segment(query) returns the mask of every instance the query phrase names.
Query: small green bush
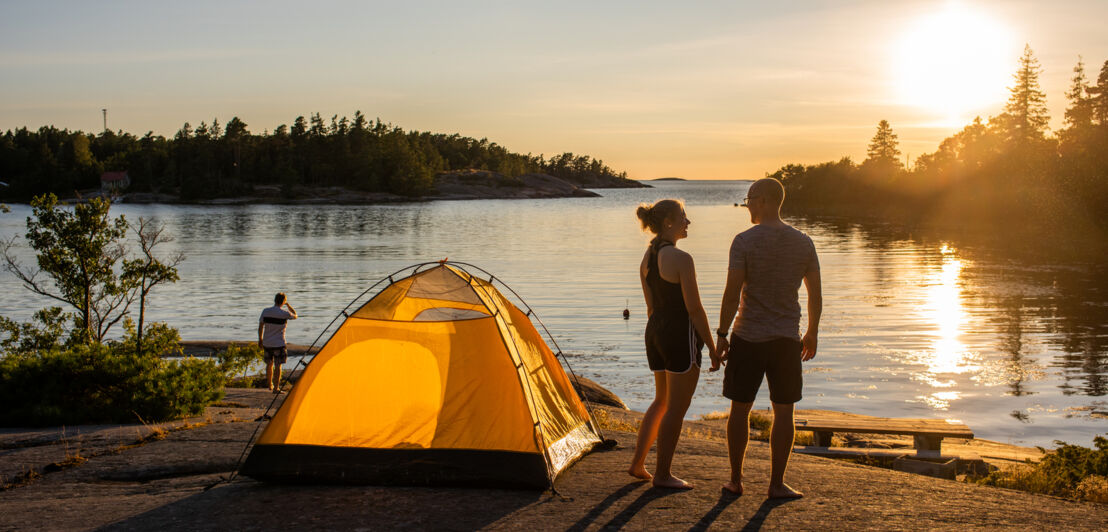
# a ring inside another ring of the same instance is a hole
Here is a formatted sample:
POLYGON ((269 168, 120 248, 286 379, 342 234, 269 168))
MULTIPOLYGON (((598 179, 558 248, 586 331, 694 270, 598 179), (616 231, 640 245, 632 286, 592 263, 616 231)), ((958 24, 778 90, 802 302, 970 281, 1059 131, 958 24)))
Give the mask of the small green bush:
POLYGON ((57 348, 63 345, 63 338, 67 336, 66 323, 73 320, 73 314, 65 313, 57 306, 36 311, 31 322, 25 323, 20 323, 0 315, 0 353, 26 352, 35 350, 57 348))
POLYGON ((1108 474, 1108 438, 1096 435, 1093 449, 1058 441, 1054 442, 1060 447, 1046 454, 1040 462, 1029 467, 1003 471, 996 471, 976 481, 982 484, 1010 488, 1062 497, 1083 499, 1101 502, 1108 501, 1108 482, 1104 482, 1108 474))
POLYGON ((223 397, 224 372, 215 361, 192 358, 166 359, 161 355, 180 351, 178 331, 162 324, 153 324, 146 329, 141 347, 138 345, 133 325, 127 321, 122 341, 105 344, 93 343, 20 351, 7 351, 0 361, 0 424, 6 426, 46 426, 64 424, 117 423, 160 421, 200 414, 207 405, 223 397))
POLYGON ((231 342, 226 350, 216 353, 216 358, 224 374, 229 381, 248 380, 246 373, 253 367, 263 363, 263 349, 256 344, 248 344, 240 345, 231 342))
POLYGON ((225 386, 233 388, 267 388, 268 384, 263 375, 252 375, 248 374, 251 369, 258 368, 264 363, 262 348, 256 344, 248 344, 240 345, 231 343, 226 350, 216 353, 216 357, 227 379, 225 386))

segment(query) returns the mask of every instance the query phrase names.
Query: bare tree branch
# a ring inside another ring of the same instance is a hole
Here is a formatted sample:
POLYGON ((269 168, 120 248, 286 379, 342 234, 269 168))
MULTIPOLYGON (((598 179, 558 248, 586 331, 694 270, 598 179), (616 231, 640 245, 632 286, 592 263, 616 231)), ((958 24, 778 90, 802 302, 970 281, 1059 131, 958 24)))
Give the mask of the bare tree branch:
POLYGON ((37 294, 47 297, 74 307, 77 311, 81 310, 80 305, 75 302, 53 293, 44 287, 40 286, 36 279, 38 275, 42 273, 41 269, 30 269, 24 270, 21 264, 11 251, 15 244, 17 238, 14 236, 9 239, 0 243, 0 253, 3 256, 5 269, 18 278, 25 288, 37 294))

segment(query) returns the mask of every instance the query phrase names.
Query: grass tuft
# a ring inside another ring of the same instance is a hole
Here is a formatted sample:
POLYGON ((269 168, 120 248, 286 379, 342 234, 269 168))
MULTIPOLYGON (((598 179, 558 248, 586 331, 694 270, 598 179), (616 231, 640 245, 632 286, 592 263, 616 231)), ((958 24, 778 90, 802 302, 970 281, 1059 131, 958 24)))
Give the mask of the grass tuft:
POLYGON ((597 408, 592 411, 592 416, 599 426, 604 429, 628 432, 638 432, 640 423, 636 420, 630 420, 623 418, 617 418, 608 411, 601 408, 597 408))
POLYGON ((0 492, 16 488, 29 484, 33 482, 42 476, 39 472, 33 469, 27 469, 9 482, 6 479, 0 478, 0 492))
POLYGON ((1075 488, 1075 495, 1079 498, 1088 501, 1100 503, 1108 503, 1108 478, 1101 475, 1090 475, 1079 482, 1075 488))

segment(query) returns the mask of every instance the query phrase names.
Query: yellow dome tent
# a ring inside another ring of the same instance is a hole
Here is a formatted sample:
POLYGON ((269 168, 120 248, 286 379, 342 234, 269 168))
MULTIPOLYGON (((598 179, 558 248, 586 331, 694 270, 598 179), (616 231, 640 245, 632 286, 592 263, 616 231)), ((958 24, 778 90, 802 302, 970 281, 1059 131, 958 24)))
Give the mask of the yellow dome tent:
POLYGON ((483 485, 545 488, 551 486, 556 476, 602 441, 599 432, 555 356, 525 313, 509 301, 492 285, 496 278, 480 279, 466 269, 487 273, 468 264, 443 262, 413 266, 412 275, 392 282, 352 313, 344 312, 345 320, 316 354, 256 442, 241 469, 242 474, 266 481, 426 485, 483 485))

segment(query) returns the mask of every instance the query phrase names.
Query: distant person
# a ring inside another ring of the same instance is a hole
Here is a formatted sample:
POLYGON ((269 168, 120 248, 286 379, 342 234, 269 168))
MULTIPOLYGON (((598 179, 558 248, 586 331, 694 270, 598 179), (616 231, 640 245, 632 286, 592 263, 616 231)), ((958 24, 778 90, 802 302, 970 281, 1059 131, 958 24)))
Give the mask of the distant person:
POLYGON ((822 310, 820 267, 814 245, 809 236, 781 221, 780 211, 784 198, 784 187, 774 178, 764 178, 753 183, 744 202, 754 226, 735 237, 730 249, 729 267, 717 334, 721 356, 727 363, 722 394, 732 401, 727 428, 728 447, 731 465, 731 481, 723 486, 733 493, 742 494, 743 464, 749 436, 749 415, 764 375, 768 383, 774 416, 771 432, 771 475, 768 493, 769 498, 800 498, 803 494, 784 483, 784 476, 794 441, 794 406, 802 397, 802 363, 816 356, 818 327, 822 310), (802 280, 808 295, 808 326, 802 339, 799 334, 800 310, 798 292, 802 280), (738 309, 730 342, 726 334, 738 309))
POLYGON ((654 375, 656 394, 642 421, 633 458, 628 472, 637 478, 652 479, 654 487, 692 489, 690 484, 672 475, 671 466, 683 421, 697 384, 700 372, 702 346, 707 343, 713 372, 720 366, 707 317, 700 300, 692 256, 676 247, 676 242, 687 236, 688 220, 682 204, 678 200, 666 199, 651 205, 639 205, 637 215, 644 227, 656 235, 643 257, 640 267, 640 277, 648 314, 645 339, 648 364, 654 375), (654 476, 645 469, 646 457, 656 438, 657 442, 657 463, 654 476))
POLYGON ((264 360, 266 364, 266 380, 268 388, 275 393, 280 393, 280 389, 282 366, 287 360, 287 351, 285 333, 287 319, 297 319, 297 313, 287 301, 286 293, 276 293, 274 300, 274 306, 266 308, 262 311, 259 321, 258 337, 259 345, 264 351, 264 360), (288 309, 283 309, 282 305, 288 309))

